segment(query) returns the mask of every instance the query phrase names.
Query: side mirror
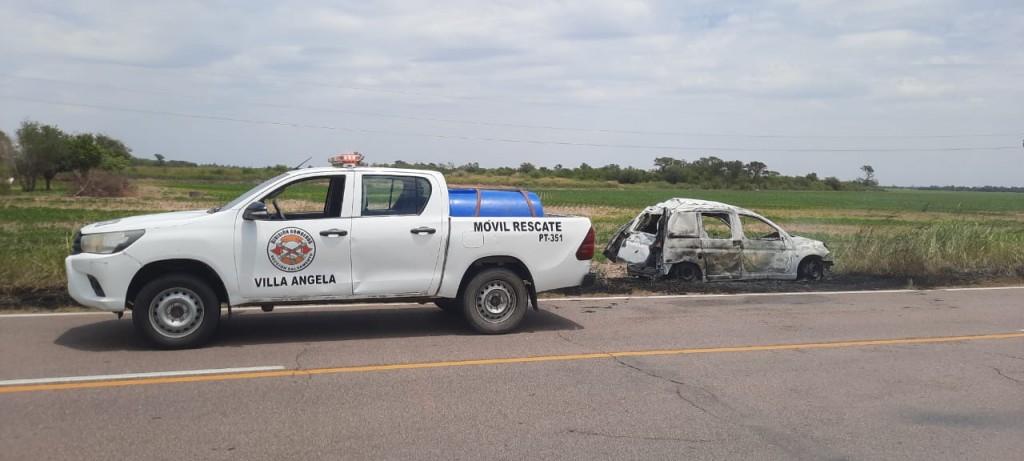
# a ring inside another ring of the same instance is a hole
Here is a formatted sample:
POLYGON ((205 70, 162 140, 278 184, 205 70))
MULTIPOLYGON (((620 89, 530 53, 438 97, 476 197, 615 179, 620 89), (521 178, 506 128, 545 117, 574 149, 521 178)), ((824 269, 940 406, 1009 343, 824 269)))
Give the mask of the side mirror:
POLYGON ((243 213, 243 219, 248 221, 259 220, 266 220, 270 218, 266 205, 262 202, 256 201, 247 206, 243 213))

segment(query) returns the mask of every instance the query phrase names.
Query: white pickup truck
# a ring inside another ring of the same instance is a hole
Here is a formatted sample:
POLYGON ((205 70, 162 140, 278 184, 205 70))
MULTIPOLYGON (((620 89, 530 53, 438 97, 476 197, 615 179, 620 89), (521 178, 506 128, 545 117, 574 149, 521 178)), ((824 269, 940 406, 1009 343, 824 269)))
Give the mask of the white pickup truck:
POLYGON ((433 171, 356 167, 352 158, 343 155, 346 165, 292 170, 264 182, 224 206, 208 210, 176 212, 131 217, 87 225, 76 234, 71 255, 65 260, 69 293, 80 304, 121 314, 132 309, 134 327, 146 339, 162 349, 198 347, 214 335, 223 306, 261 306, 268 311, 276 304, 336 303, 399 300, 434 303, 445 310, 462 314, 477 332, 493 334, 513 331, 523 319, 529 301, 537 309, 537 292, 591 284, 590 261, 594 253, 594 231, 587 217, 545 216, 536 195, 520 191, 449 190, 442 174, 433 171), (507 200, 497 204, 484 193, 507 200), (471 200, 456 203, 455 195, 471 200))

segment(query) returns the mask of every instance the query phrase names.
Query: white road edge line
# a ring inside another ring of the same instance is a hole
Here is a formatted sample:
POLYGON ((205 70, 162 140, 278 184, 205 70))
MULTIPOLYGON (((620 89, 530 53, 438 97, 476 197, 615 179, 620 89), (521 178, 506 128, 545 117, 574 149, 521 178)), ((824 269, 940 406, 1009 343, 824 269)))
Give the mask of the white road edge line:
POLYGON ((1007 287, 978 287, 956 288, 951 288, 941 289, 944 291, 975 291, 998 290, 1003 290, 1020 289, 1024 288, 1024 287, 1020 286, 1009 286, 1007 287))
POLYGON ((0 387, 20 385, 51 384, 80 382, 103 381, 136 379, 147 378, 156 378, 221 374, 241 373, 267 371, 277 371, 284 370, 285 366, 262 366, 258 367, 249 367, 177 371, 155 372, 120 374, 45 378, 4 380, 0 381, 0 387))
MULTIPOLYGON (((557 298, 541 298, 540 302, 566 301, 575 302, 640 299, 684 299, 742 297, 769 297, 803 295, 830 295, 875 294, 921 293, 944 291, 950 292, 967 291, 980 291, 1013 290, 1024 289, 1024 285, 1003 287, 944 288, 922 290, 918 289, 875 290, 855 291, 813 291, 766 293, 701 294, 634 296, 593 297, 557 298)), ((280 306, 275 307, 275 311, 284 310, 293 310, 346 307, 387 306, 404 306, 416 303, 406 303, 395 302, 387 303, 320 304, 280 306)), ((0 314, 0 319, 36 317, 51 317, 97 315, 111 315, 113 312, 99 311, 90 312, 50 313, 0 314)), ((235 307, 233 311, 258 311, 261 307, 235 307)))

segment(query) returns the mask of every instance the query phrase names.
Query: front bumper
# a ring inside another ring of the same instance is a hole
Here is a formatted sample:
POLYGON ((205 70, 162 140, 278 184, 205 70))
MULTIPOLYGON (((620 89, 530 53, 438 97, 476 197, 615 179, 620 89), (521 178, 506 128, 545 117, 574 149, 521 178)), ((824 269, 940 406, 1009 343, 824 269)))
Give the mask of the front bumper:
POLYGON ((84 306, 114 312, 124 312, 127 292, 132 279, 141 267, 140 263, 124 252, 112 254, 99 254, 81 253, 68 256, 65 260, 69 294, 75 301, 84 306))

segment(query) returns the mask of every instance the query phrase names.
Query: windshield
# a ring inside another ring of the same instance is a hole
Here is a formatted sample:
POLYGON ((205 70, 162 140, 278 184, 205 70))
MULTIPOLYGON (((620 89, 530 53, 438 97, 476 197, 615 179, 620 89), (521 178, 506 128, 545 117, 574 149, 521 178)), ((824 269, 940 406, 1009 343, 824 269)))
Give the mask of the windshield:
POLYGON ((230 209, 248 200, 259 191, 263 189, 270 184, 275 182, 285 177, 288 173, 286 172, 267 180, 252 188, 251 189, 225 205, 213 208, 208 212, 213 213, 226 209, 230 209))

